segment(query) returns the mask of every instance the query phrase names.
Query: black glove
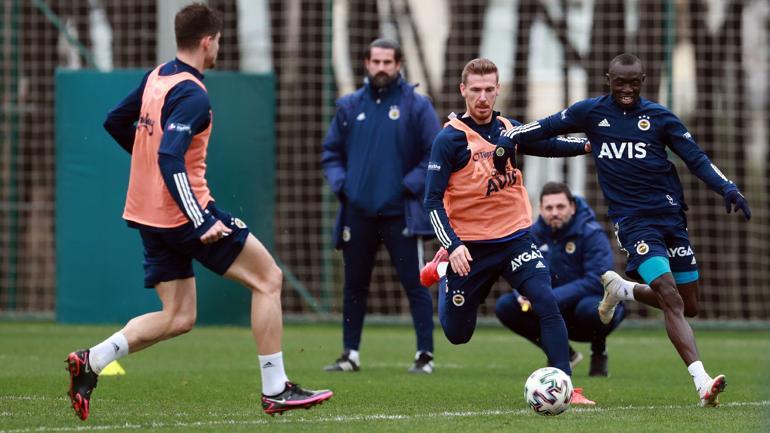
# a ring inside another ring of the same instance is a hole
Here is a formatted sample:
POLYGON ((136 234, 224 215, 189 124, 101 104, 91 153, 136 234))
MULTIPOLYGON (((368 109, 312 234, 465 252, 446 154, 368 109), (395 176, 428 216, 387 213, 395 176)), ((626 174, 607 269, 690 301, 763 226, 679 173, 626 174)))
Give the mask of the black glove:
POLYGON ((724 196, 725 204, 727 213, 736 212, 740 209, 743 213, 746 220, 750 220, 751 216, 751 212, 747 201, 738 189, 730 189, 724 196))
POLYGON ((493 161, 494 166, 498 174, 506 174, 506 165, 507 161, 510 161, 513 168, 516 169, 516 145, 511 139, 503 134, 501 134, 497 141, 497 145, 494 152, 493 161))

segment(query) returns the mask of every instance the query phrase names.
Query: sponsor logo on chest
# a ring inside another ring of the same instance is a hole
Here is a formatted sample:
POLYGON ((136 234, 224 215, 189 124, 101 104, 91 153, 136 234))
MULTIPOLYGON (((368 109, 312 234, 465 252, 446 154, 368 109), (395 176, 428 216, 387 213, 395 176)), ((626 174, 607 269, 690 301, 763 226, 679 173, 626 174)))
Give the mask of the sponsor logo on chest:
POLYGON ((624 141, 619 143, 611 142, 603 142, 598 155, 597 158, 602 159, 644 159, 647 155, 647 143, 639 142, 624 141))

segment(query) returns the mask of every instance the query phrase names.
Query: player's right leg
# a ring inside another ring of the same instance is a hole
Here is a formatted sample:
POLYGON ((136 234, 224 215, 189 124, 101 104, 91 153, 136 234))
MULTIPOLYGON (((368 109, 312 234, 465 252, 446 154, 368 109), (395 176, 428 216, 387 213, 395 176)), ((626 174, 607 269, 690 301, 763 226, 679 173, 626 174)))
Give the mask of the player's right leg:
POLYGON ((248 234, 242 249, 235 260, 224 273, 225 277, 237 281, 252 291, 251 312, 252 331, 258 349, 262 382, 262 405, 265 412, 271 415, 293 409, 308 408, 331 398, 333 394, 330 390, 309 390, 289 381, 285 373, 281 349, 282 339, 282 323, 281 292, 283 277, 282 272, 272 257, 262 244, 253 235, 248 234))
POLYGON ((141 231, 145 257, 145 287, 155 287, 162 304, 162 310, 141 315, 128 322, 125 327, 102 342, 86 350, 80 350, 70 353, 67 360, 70 377, 70 388, 68 393, 73 408, 78 416, 84 421, 89 417, 91 393, 96 385, 98 374, 111 362, 130 353, 136 352, 161 341, 189 331, 195 323, 196 311, 195 281, 192 275, 191 259, 180 255, 166 247, 161 234, 141 231))

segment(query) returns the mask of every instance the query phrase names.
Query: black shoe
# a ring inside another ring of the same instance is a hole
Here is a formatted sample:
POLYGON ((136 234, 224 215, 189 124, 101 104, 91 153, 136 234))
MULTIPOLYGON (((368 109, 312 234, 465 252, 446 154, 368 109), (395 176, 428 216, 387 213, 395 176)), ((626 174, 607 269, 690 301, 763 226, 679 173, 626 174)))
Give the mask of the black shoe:
POLYGON ((417 353, 414 363, 408 370, 410 373, 425 374, 431 374, 433 370, 433 362, 434 358, 431 352, 426 352, 422 351, 417 353))
POLYGON ((267 396, 263 394, 261 399, 264 412, 271 415, 280 414, 288 410, 301 409, 308 409, 315 405, 321 404, 333 396, 333 392, 329 390, 307 390, 302 388, 297 384, 287 381, 284 391, 277 395, 273 396, 267 396))
POLYGON ((92 391, 96 386, 98 377, 91 369, 88 361, 89 355, 89 350, 79 350, 69 354, 67 360, 70 377, 70 387, 68 393, 73 408, 80 419, 85 421, 88 417, 90 412, 90 399, 92 391))
POLYGON ((341 355, 335 362, 334 364, 324 367, 324 371, 331 372, 339 372, 348 371, 355 372, 359 371, 360 367, 358 363, 354 361, 349 358, 349 350, 345 350, 341 355))
POLYGON ((608 377, 608 357, 606 353, 594 353, 591 355, 591 359, 589 372, 589 376, 608 377))

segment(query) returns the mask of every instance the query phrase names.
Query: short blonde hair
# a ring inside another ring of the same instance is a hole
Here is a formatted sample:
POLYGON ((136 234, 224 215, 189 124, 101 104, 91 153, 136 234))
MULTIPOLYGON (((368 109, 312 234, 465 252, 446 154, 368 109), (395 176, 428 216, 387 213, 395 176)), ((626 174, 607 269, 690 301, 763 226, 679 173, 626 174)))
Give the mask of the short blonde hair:
POLYGON ((499 81, 498 68, 492 61, 486 58, 477 58, 468 62, 464 67, 462 73, 462 83, 467 85, 467 77, 472 74, 477 75, 485 75, 494 73, 496 77, 496 81, 499 81))

